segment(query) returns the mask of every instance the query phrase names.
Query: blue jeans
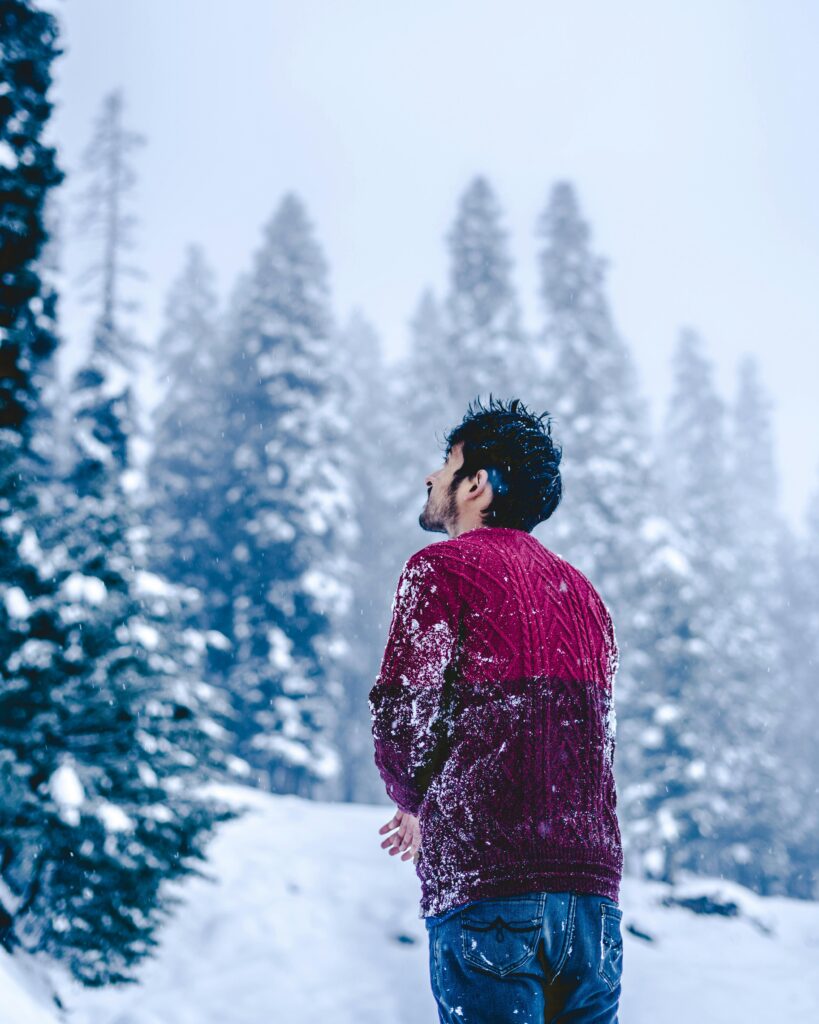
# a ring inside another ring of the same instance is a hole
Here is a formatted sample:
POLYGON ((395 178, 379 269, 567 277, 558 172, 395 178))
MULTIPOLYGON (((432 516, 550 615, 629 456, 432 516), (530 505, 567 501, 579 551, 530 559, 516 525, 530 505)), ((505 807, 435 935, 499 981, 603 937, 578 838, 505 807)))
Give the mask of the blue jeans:
POLYGON ((515 896, 476 900, 425 919, 429 939, 431 984, 441 1024, 563 1024, 617 1024, 623 957, 621 928, 622 908, 608 897, 570 892, 533 892, 515 896))

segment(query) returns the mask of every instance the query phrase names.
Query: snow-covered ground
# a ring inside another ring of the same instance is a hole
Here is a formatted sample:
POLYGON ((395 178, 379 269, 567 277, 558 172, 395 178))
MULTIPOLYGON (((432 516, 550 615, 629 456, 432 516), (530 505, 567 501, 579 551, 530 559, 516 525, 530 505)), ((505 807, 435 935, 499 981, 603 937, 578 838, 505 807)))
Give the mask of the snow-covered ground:
MULTIPOLYGON (((392 806, 323 804, 267 795, 244 787, 219 788, 219 794, 249 808, 244 817, 224 825, 210 846, 213 881, 192 878, 178 887, 187 902, 163 929, 158 957, 141 965, 140 984, 105 990, 83 990, 54 966, 44 980, 29 962, 0 953, 0 1021, 16 1024, 298 1024, 326 1020, 338 1024, 433 1024, 438 1018, 429 988, 426 929, 418 915, 418 887, 413 865, 381 850, 378 829, 392 815, 392 806), (62 1016, 47 993, 47 981, 56 989, 66 1009, 62 1016)), ((659 903, 672 892, 669 886, 625 878, 622 887, 624 949, 621 1018, 627 1024, 750 1024, 775 1021, 797 1024, 819 1021, 819 904, 780 898, 761 898, 743 888, 719 880, 689 879, 672 890, 675 897, 710 895, 722 902, 732 900, 741 908, 738 916, 705 915, 659 903)))

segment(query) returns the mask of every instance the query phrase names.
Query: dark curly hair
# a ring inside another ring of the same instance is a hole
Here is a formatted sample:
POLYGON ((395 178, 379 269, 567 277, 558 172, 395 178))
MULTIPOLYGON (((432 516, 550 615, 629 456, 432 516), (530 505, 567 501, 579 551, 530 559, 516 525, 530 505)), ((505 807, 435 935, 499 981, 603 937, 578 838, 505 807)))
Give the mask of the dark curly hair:
POLYGON ((551 437, 551 419, 547 411, 538 416, 527 410, 521 400, 516 398, 507 403, 493 398, 490 392, 488 408, 483 406, 479 398, 470 403, 462 422, 445 436, 445 457, 459 443, 463 443, 463 465, 456 472, 451 485, 454 491, 464 478, 473 478, 481 468, 487 472, 493 491, 493 501, 482 513, 483 525, 515 528, 530 532, 537 524, 551 517, 561 500, 562 484, 559 468, 563 449, 551 437))

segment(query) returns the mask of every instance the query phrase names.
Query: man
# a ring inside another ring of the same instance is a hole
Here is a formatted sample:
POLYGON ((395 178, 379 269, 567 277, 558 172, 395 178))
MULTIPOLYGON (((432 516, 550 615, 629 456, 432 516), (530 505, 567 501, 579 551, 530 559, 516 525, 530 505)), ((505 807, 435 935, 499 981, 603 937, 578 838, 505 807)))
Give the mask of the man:
POLYGON ((623 860, 612 769, 615 743, 613 688, 619 657, 611 614, 585 575, 531 536, 533 527, 551 516, 561 500, 560 449, 552 440, 549 426, 514 399, 508 406, 491 398, 488 409, 477 403, 446 439, 445 464, 427 477, 428 499, 418 521, 426 531, 447 533, 448 540, 428 545, 407 559, 397 586, 387 644, 377 679, 369 695, 377 767, 398 810, 380 832, 391 855, 413 858, 421 885, 421 909, 429 936, 431 984, 441 1022, 487 1024, 562 1021, 616 1023, 623 961, 619 892, 623 860))

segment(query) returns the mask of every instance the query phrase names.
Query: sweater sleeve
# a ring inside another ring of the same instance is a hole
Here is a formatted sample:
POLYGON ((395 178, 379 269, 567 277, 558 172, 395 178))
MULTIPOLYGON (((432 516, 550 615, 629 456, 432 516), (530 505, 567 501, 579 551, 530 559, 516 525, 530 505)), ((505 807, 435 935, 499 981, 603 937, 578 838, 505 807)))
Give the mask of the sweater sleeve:
POLYGON ((392 619, 379 673, 368 697, 374 742, 375 762, 390 797, 402 811, 417 815, 426 787, 422 779, 435 752, 444 713, 443 699, 446 670, 454 658, 456 639, 453 600, 444 578, 432 559, 421 551, 412 556, 403 567, 392 604, 392 619))

